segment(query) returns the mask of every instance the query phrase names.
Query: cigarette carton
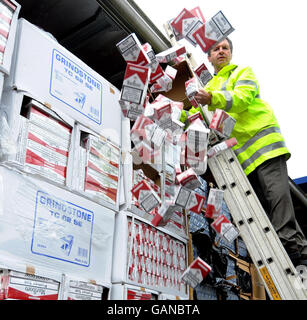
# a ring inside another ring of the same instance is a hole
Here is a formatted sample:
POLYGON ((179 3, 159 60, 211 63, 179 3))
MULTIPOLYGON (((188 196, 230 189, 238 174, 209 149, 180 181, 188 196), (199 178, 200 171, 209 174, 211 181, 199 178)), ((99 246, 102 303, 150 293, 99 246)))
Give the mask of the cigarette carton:
POLYGON ((201 25, 198 29, 194 29, 192 33, 193 38, 206 54, 216 43, 221 41, 227 37, 230 33, 234 31, 234 29, 221 11, 220 10, 217 14, 204 24, 201 25))
POLYGON ((138 117, 133 126, 130 133, 131 135, 131 139, 135 144, 136 145, 138 144, 142 141, 144 141, 148 144, 152 143, 158 148, 160 148, 165 139, 166 136, 166 132, 162 129, 150 119, 146 117, 142 115, 138 117))
POLYGON ((225 150, 226 150, 236 145, 237 143, 237 142, 236 138, 232 138, 215 145, 208 150, 207 154, 208 158, 210 158, 225 150))
POLYGON ((157 78, 157 83, 160 87, 161 85, 161 89, 163 92, 167 92, 171 90, 172 89, 173 81, 171 77, 170 77, 165 73, 163 76, 158 79, 157 78))
POLYGON ((159 225, 165 225, 175 211, 178 210, 178 207, 174 205, 174 202, 170 201, 164 201, 161 206, 158 210, 158 213, 156 213, 151 222, 155 227, 159 225))
POLYGON ((152 84, 157 81, 160 77, 164 76, 164 72, 158 60, 157 59, 155 54, 150 44, 147 43, 143 45, 143 48, 147 54, 150 59, 151 62, 150 63, 148 66, 150 67, 151 71, 150 79, 149 83, 152 84))
POLYGON ((211 225, 211 226, 222 238, 228 242, 232 242, 233 241, 239 236, 239 232, 231 222, 227 219, 225 215, 220 215, 211 225))
POLYGON ((211 188, 209 194, 206 209, 205 217, 213 219, 215 219, 221 214, 222 202, 223 204, 224 191, 222 190, 211 188))
POLYGON ((201 64, 201 65, 197 67, 194 71, 197 76, 198 79, 201 83, 203 87, 212 79, 212 75, 204 63, 201 64))
POLYGON ((205 18, 199 6, 198 6, 190 10, 190 11, 193 15, 197 17, 204 23, 206 22, 205 18))
POLYGON ((190 286, 194 288, 204 280, 211 271, 212 267, 205 262, 205 261, 198 257, 188 266, 188 267, 183 273, 181 277, 181 280, 185 282, 190 286))
POLYGON ((219 109, 216 109, 213 116, 209 126, 210 129, 212 129, 222 135, 222 137, 227 138, 230 136, 232 132, 236 122, 237 121, 223 110, 219 109))
POLYGON ((168 64, 165 70, 165 73, 173 80, 175 80, 177 73, 177 69, 174 68, 169 65, 168 64))
POLYGON ((198 107, 198 103, 197 102, 194 98, 194 97, 198 92, 199 88, 198 87, 197 81, 195 78, 191 78, 191 79, 185 82, 185 85, 186 95, 193 107, 198 107))
POLYGON ((127 63, 130 63, 142 66, 145 66, 151 63, 150 59, 145 51, 136 35, 133 33, 122 40, 116 45, 119 51, 127 63))
POLYGON ((160 198, 159 197, 149 185, 146 181, 141 181, 141 182, 134 186, 131 191, 134 196, 135 196, 143 210, 147 212, 151 211, 158 206, 161 202, 160 198))
POLYGON ((144 104, 150 76, 150 70, 148 67, 144 67, 129 63, 127 65, 123 83, 121 93, 120 100, 140 105, 144 104))
POLYGON ((194 120, 199 119, 202 121, 204 120, 200 112, 199 111, 195 113, 189 116, 188 115, 188 120, 190 124, 194 121, 194 120))
POLYGON ((168 63, 173 61, 177 58, 186 53, 186 49, 184 45, 176 45, 156 55, 156 57, 160 64, 161 63, 168 63))
POLYGON ((14 271, 12 270, 2 269, 0 274, 1 280, 1 294, 3 299, 26 300, 58 300, 59 290, 59 282, 48 278, 40 277, 35 275, 14 271))
POLYGON ((202 121, 197 117, 190 125, 186 131, 187 136, 186 145, 186 161, 189 166, 193 166, 197 172, 197 174, 203 174, 206 170, 206 161, 207 151, 208 137, 210 130, 206 128, 202 121))
POLYGON ((174 199, 175 204, 183 208, 184 209, 191 211, 195 213, 200 214, 205 202, 205 197, 189 189, 180 186, 177 190, 177 192, 174 199))
POLYGON ((177 17, 173 20, 171 24, 174 29, 175 29, 182 35, 194 46, 198 45, 197 44, 196 40, 194 38, 193 34, 195 30, 199 29, 203 24, 203 22, 197 17, 191 13, 191 12, 184 8, 177 17))
POLYGON ((172 110, 171 104, 172 103, 164 101, 166 102, 161 101, 154 104, 153 103, 154 115, 154 119, 157 124, 163 129, 171 128, 172 124, 171 114, 172 110))
POLYGON ((70 278, 68 282, 67 280, 65 284, 64 291, 63 300, 102 300, 103 286, 83 281, 77 280, 72 280, 70 278))
POLYGON ((188 189, 193 190, 202 186, 195 172, 192 168, 190 168, 188 169, 182 173, 176 176, 178 183, 182 185, 184 187, 188 189))

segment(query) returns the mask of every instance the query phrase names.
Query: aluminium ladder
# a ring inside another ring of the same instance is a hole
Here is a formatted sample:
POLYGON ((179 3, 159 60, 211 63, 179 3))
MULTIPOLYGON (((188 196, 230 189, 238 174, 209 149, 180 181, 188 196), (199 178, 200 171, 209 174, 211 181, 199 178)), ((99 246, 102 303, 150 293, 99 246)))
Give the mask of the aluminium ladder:
MULTIPOLYGON (((230 211, 234 223, 239 231, 251 258, 258 272, 262 279, 268 295, 273 300, 307 300, 307 280, 303 279, 292 263, 270 221, 246 176, 233 150, 228 149, 207 160, 208 166, 219 188, 224 191, 224 199, 230 211)), ((177 44, 173 32, 168 23, 163 26, 173 46, 177 44)), ((192 56, 190 53, 186 55, 186 60, 196 79, 193 69, 197 66, 192 56)), ((208 111, 208 108, 202 106, 203 111, 207 124, 210 123, 213 113, 208 111)))

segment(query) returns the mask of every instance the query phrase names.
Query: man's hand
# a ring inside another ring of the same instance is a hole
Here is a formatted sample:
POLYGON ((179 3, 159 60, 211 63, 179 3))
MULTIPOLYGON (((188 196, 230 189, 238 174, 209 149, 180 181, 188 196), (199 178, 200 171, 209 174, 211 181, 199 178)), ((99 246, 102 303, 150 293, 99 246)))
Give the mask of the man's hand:
POLYGON ((211 104, 212 94, 207 92, 202 89, 199 90, 199 91, 194 97, 197 102, 198 103, 202 105, 209 105, 211 104))

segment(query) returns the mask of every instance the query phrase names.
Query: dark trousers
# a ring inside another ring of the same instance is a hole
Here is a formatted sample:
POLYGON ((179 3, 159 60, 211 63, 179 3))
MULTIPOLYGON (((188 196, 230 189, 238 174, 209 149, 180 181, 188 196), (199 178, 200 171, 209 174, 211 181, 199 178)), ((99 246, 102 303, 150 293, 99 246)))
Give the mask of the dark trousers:
POLYGON ((284 156, 280 156, 266 161, 256 168, 252 173, 247 176, 254 190, 260 201, 289 256, 293 260, 307 257, 307 241, 296 220, 288 180, 288 175, 286 161, 284 156))

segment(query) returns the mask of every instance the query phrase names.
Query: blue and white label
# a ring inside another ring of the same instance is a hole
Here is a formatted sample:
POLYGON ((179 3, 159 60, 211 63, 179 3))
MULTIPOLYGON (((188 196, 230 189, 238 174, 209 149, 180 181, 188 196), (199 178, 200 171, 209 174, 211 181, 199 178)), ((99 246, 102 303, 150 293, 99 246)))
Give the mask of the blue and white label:
POLYGON ((90 261, 94 216, 93 212, 67 201, 58 198, 54 196, 38 190, 36 197, 36 204, 31 249, 32 253, 80 265, 86 267, 90 267, 90 261))
POLYGON ((101 82, 63 54, 54 48, 52 56, 52 63, 50 85, 50 94, 55 98, 78 112, 90 120, 100 125, 102 122, 102 86, 101 82))

